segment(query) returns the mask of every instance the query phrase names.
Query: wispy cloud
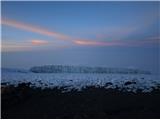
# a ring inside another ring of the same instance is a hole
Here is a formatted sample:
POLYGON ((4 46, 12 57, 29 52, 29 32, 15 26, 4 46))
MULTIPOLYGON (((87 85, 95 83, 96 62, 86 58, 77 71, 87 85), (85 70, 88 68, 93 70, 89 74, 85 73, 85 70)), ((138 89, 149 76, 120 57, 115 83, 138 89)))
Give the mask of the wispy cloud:
MULTIPOLYGON (((65 44, 56 44, 56 42, 47 40, 45 39, 27 39, 29 40, 24 39, 20 41, 16 41, 15 39, 4 39, 3 38, 2 43, 0 47, 2 52, 9 52, 26 51, 47 50, 53 50, 62 49, 70 47, 69 45, 65 44)), ((62 42, 64 42, 63 40, 62 42)))
POLYGON ((30 50, 28 51, 35 49, 33 50, 37 49, 41 49, 43 48, 41 47, 46 48, 51 45, 54 46, 52 43, 45 40, 33 39, 32 40, 28 40, 16 42, 13 42, 16 40, 3 40, 2 43, 1 47, 2 49, 0 50, 5 51, 26 51, 30 50))
MULTIPOLYGON (((2 19, 1 24, 17 28, 23 30, 40 34, 47 36, 54 37, 61 40, 66 40, 66 42, 70 42, 76 45, 85 46, 139 46, 144 45, 157 44, 159 37, 155 37, 142 40, 125 40, 115 39, 102 41, 100 38, 106 37, 102 35, 99 36, 95 38, 99 40, 87 39, 88 40, 79 38, 80 39, 78 39, 68 35, 65 35, 61 33, 45 29, 45 28, 40 27, 32 25, 27 23, 23 23, 15 20, 7 19, 2 19)), ((25 46, 26 46, 26 48, 37 46, 49 45, 47 44, 51 43, 46 40, 37 39, 33 39, 29 41, 31 42, 30 43, 26 43, 22 45, 23 46, 23 47, 21 47, 20 44, 13 46, 15 45, 9 45, 4 44, 3 47, 10 48, 15 48, 15 47, 19 48, 23 48, 25 46)), ((119 30, 118 28, 116 35, 119 35, 117 36, 121 37, 125 36, 134 32, 137 28, 129 28, 125 30, 119 30)))
POLYGON ((10 43, 6 42, 2 43, 4 42, 2 42, 1 48, 2 52, 6 52, 19 51, 25 51, 32 50, 33 46, 27 43, 14 43, 16 42, 12 43, 14 42, 8 42, 10 43))
POLYGON ((73 42, 78 45, 84 45, 88 46, 86 45, 91 46, 118 46, 125 45, 119 41, 120 42, 114 41, 107 42, 105 41, 99 41, 85 40, 77 40, 73 42))
POLYGON ((1 24, 13 27, 24 30, 40 34, 52 37, 56 37, 56 38, 64 40, 69 38, 70 37, 63 34, 56 32, 48 30, 47 29, 36 26, 30 24, 24 23, 14 20, 8 19, 3 19, 2 17, 1 24))
MULTIPOLYGON (((107 40, 105 39, 112 40, 121 40, 128 39, 130 36, 132 39, 132 36, 137 36, 137 34, 144 34, 144 30, 145 31, 149 30, 151 26, 157 22, 159 20, 160 16, 158 13, 159 12, 152 13, 154 12, 149 13, 147 11, 144 15, 144 13, 137 17, 135 17, 134 21, 128 21, 128 23, 122 24, 116 24, 112 26, 105 27, 105 26, 99 29, 95 29, 91 30, 92 32, 89 31, 91 36, 93 36, 97 39, 102 40, 107 40)), ((85 32, 84 34, 86 34, 85 32)))
POLYGON ((119 40, 103 41, 98 41, 84 40, 80 39, 82 40, 75 40, 74 43, 78 45, 89 46, 126 46, 130 47, 132 46, 136 46, 149 45, 147 46, 155 44, 160 44, 160 39, 152 39, 155 38, 159 38, 157 37, 152 37, 154 38, 149 38, 137 40, 119 40))
POLYGON ((45 45, 49 44, 49 42, 45 40, 42 40, 35 39, 31 40, 32 45, 45 45))

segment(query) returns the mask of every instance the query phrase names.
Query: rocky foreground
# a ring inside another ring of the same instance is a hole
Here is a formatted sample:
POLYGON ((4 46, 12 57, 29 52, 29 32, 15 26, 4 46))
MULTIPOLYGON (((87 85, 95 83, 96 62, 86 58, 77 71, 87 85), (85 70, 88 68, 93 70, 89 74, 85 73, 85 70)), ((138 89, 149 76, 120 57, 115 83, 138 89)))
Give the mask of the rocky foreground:
POLYGON ((57 118, 93 118, 91 119, 97 118, 101 119, 102 118, 160 118, 160 89, 157 88, 150 92, 145 93, 140 90, 136 92, 130 92, 119 90, 118 88, 112 89, 113 88, 107 89, 103 87, 96 87, 92 86, 84 88, 80 91, 73 89, 68 92, 64 92, 65 87, 57 88, 58 87, 52 88, 47 88, 43 89, 39 88, 34 88, 30 87, 30 83, 20 83, 17 87, 10 85, 1 87, 2 107, 2 118, 22 118, 20 119, 27 118, 57 118))

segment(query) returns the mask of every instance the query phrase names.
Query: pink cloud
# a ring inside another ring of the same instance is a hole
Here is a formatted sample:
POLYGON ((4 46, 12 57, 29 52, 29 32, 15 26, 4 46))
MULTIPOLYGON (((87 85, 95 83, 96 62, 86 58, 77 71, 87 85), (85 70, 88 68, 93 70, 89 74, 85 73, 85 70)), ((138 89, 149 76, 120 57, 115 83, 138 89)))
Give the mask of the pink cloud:
POLYGON ((35 39, 33 40, 31 40, 32 45, 44 45, 49 44, 48 41, 35 39))
POLYGON ((103 41, 99 41, 87 40, 79 39, 81 40, 76 40, 75 39, 74 44, 86 46, 129 46, 127 47, 134 46, 138 46, 151 45, 160 43, 160 39, 152 39, 148 38, 147 40, 147 38, 144 40, 119 40, 103 41))
POLYGON ((74 43, 78 45, 82 45, 95 46, 119 46, 124 45, 124 43, 120 41, 107 41, 109 42, 105 41, 99 41, 85 40, 75 40, 74 43))
POLYGON ((18 43, 12 42, 8 43, 4 42, 4 44, 2 41, 1 50, 4 51, 10 52, 17 51, 23 51, 32 50, 33 46, 27 43, 18 43))
MULTIPOLYGON (((63 40, 67 40, 67 42, 71 42, 76 45, 89 46, 137 46, 153 44, 156 44, 160 41, 156 40, 160 38, 159 37, 155 37, 151 39, 151 38, 144 40, 121 40, 116 37, 115 36, 115 40, 106 41, 90 40, 73 38, 72 36, 61 34, 63 33, 56 33, 58 32, 48 30, 44 28, 35 26, 30 24, 24 23, 17 21, 9 19, 2 19, 1 22, 1 24, 17 28, 19 29, 28 31, 41 34, 44 35, 57 38, 63 40)), ((136 30, 138 28, 129 28, 124 30, 118 29, 114 32, 117 32, 116 36, 117 36, 122 39, 123 36, 128 36, 126 35, 130 34, 136 30)), ((31 45, 44 45, 49 44, 48 41, 44 40, 34 39, 32 40, 31 41, 31 45)), ((99 39, 107 36, 101 34, 96 37, 100 37, 99 39)), ((111 31, 111 36, 113 35, 111 31)), ((109 34, 108 37, 110 37, 109 34)))
POLYGON ((25 30, 36 33, 52 37, 54 37, 64 40, 70 38, 70 37, 63 34, 52 31, 50 31, 44 28, 36 26, 30 24, 24 23, 17 21, 9 19, 3 19, 2 17, 1 24, 13 27, 20 29, 25 30))

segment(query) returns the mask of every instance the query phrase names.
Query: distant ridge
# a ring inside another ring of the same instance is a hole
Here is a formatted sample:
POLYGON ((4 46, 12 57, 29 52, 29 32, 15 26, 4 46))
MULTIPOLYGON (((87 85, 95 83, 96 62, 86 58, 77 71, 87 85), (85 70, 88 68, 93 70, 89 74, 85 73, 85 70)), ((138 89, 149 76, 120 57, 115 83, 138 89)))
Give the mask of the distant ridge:
POLYGON ((25 69, 15 68, 1 68, 2 72, 15 72, 24 73, 28 73, 29 71, 25 69))
POLYGON ((151 74, 151 72, 149 71, 141 70, 137 69, 125 68, 116 68, 100 67, 93 67, 83 66, 79 66, 63 65, 46 65, 42 66, 38 66, 32 67, 30 69, 31 72, 38 73, 108 73, 123 74, 151 74))

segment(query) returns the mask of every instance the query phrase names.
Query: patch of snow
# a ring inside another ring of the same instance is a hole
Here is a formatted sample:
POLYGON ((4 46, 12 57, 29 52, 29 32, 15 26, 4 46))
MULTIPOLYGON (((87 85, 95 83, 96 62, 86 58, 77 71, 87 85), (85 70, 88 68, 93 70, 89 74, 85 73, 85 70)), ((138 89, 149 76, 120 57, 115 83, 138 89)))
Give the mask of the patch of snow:
POLYGON ((19 83, 26 82, 31 82, 33 86, 45 88, 46 87, 52 88, 55 87, 63 87, 65 86, 67 90, 71 90, 73 88, 80 90, 83 88, 85 88, 87 86, 97 86, 95 87, 103 86, 106 88, 116 88, 117 86, 122 89, 126 89, 127 91, 131 91, 135 92, 138 89, 142 89, 143 92, 148 92, 152 90, 152 87, 155 87, 156 89, 156 85, 160 84, 160 80, 159 80, 158 76, 149 74, 115 74, 87 73, 41 73, 23 72, 3 71, 2 72, 1 78, 2 77, 1 83, 5 83, 9 84, 18 85, 19 83), (131 84, 125 85, 126 82, 129 82, 127 81, 137 83, 135 84, 131 84), (110 83, 110 85, 106 86, 107 83, 110 83))

